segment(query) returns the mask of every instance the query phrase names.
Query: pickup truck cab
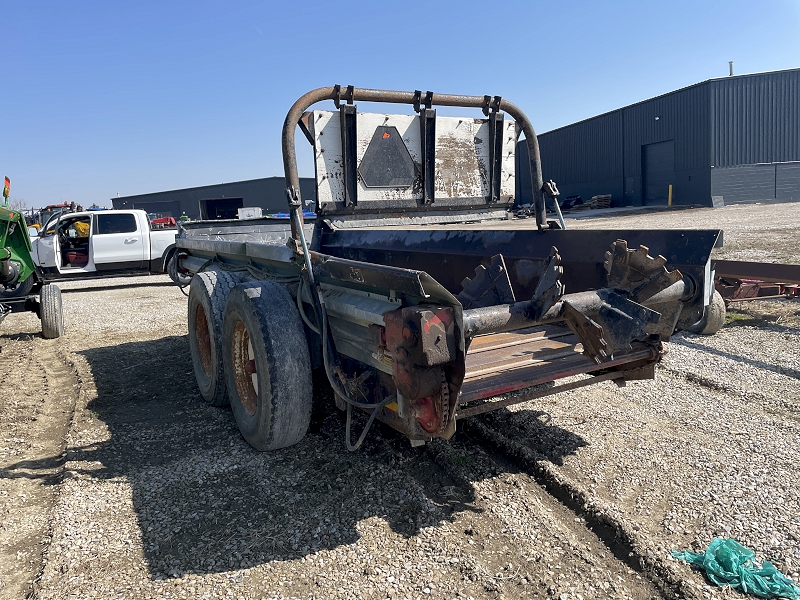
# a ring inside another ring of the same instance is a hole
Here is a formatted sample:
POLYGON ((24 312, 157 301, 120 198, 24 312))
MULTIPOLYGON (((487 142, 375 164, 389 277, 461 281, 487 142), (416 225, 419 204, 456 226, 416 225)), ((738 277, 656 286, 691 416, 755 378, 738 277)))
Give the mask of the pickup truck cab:
POLYGON ((32 255, 39 272, 39 276, 46 280, 100 277, 133 274, 164 273, 174 253, 177 229, 152 229, 146 213, 141 210, 106 210, 62 213, 51 219, 40 231, 38 236, 32 240, 32 255))

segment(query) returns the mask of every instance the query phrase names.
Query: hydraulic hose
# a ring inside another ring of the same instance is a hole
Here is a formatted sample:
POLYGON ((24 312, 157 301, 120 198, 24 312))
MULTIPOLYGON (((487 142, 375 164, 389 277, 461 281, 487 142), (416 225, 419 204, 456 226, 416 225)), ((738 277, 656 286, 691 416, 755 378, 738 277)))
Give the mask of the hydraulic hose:
POLYGON ((305 312, 302 301, 302 291, 305 285, 305 280, 301 277, 298 287, 296 298, 298 310, 302 319, 309 329, 318 335, 321 335, 319 328, 312 323, 308 318, 305 312))
POLYGON ((336 380, 331 365, 330 350, 330 338, 328 328, 328 322, 322 290, 318 286, 317 291, 320 307, 322 325, 323 363, 327 378, 335 394, 347 404, 346 435, 346 446, 349 451, 355 451, 360 448, 380 409, 381 409, 396 399, 394 395, 388 397, 378 403, 363 403, 352 399, 336 380), (353 407, 373 410, 364 429, 355 444, 351 444, 351 433, 352 411, 353 407))

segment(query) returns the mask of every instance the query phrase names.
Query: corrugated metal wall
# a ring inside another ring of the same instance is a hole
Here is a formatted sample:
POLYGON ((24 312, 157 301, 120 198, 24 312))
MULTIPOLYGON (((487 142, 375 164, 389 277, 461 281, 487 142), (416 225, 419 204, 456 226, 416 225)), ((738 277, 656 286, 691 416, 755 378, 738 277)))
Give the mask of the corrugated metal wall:
POLYGON ((595 181, 609 180, 622 177, 622 118, 620 110, 581 122, 574 126, 564 128, 539 136, 540 149, 543 159, 543 173, 545 180, 550 179, 560 180, 568 177, 571 183, 583 183, 595 181))
POLYGON ((703 83, 621 109, 623 116, 624 136, 625 204, 642 204, 642 163, 643 147, 652 144, 674 140, 674 151, 673 204, 710 204, 710 183, 708 173, 708 161, 710 141, 708 128, 709 110, 709 97, 707 88, 703 83))
MULTIPOLYGON (((261 207, 264 213, 286 212, 288 207, 285 191, 285 182, 283 176, 214 185, 116 198, 112 198, 113 208, 142 208, 150 212, 173 213, 177 204, 181 211, 194 220, 200 218, 200 200, 227 198, 242 198, 244 206, 261 207)), ((301 178, 300 183, 303 200, 316 200, 315 182, 313 178, 301 178)))
POLYGON ((673 140, 674 146, 673 203, 711 204, 711 195, 724 197, 726 203, 757 200, 787 200, 800 199, 800 99, 800 69, 722 78, 698 84, 540 135, 544 176, 556 180, 563 195, 580 194, 585 200, 596 194, 611 193, 613 205, 637 205, 643 202, 642 163, 647 146, 673 140))
POLYGON ((710 203, 710 184, 708 170, 708 161, 710 141, 708 132, 709 104, 708 90, 700 84, 624 108, 566 127, 539 136, 544 176, 556 180, 564 196, 577 194, 587 200, 593 195, 611 193, 613 205, 637 205, 642 203, 642 164, 643 148, 648 145, 673 140, 675 151, 675 175, 673 183, 673 203, 710 203))
POLYGON ((711 166, 718 168, 749 164, 800 161, 800 69, 727 78, 708 82, 711 98, 711 137, 712 141, 711 166))
POLYGON ((543 175, 545 180, 553 179, 559 184, 562 197, 579 195, 587 201, 593 194, 610 193, 612 197, 621 198, 623 189, 622 156, 623 149, 622 140, 621 114, 617 111, 586 120, 577 125, 561 129, 539 136, 540 149, 542 154, 543 175), (592 191, 602 188, 602 192, 592 191))

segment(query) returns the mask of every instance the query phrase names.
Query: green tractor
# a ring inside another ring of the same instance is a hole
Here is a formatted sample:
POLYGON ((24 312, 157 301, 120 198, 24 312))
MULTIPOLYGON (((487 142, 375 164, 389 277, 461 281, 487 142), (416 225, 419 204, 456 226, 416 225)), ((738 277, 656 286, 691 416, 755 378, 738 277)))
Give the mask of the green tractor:
POLYGON ((41 321, 43 337, 48 339, 57 338, 64 333, 61 292, 57 285, 43 283, 31 256, 32 247, 24 216, 21 212, 0 205, 0 323, 11 312, 35 312, 41 321))

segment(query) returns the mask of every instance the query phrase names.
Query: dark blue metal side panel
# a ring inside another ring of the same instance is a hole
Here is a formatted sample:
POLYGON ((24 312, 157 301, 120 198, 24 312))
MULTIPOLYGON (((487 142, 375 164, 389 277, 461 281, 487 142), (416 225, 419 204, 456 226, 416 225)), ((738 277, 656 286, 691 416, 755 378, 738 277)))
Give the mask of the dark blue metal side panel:
POLYGON ((699 84, 543 134, 539 138, 545 179, 556 179, 563 196, 579 194, 587 201, 592 195, 612 193, 612 205, 641 205, 643 200, 642 177, 642 147, 674 139, 675 154, 674 159, 673 204, 711 204, 709 163, 710 149, 709 115, 709 95, 707 84, 699 84))
POLYGON ((674 153, 673 204, 710 204, 710 183, 708 175, 710 140, 708 125, 709 121, 709 96, 707 84, 700 84, 622 109, 624 119, 625 139, 625 204, 641 204, 643 199, 642 176, 643 147, 674 139, 674 153))
POLYGON ((759 74, 715 80, 708 83, 711 94, 711 126, 712 142, 711 165, 716 168, 748 164, 800 161, 800 69, 759 74))

